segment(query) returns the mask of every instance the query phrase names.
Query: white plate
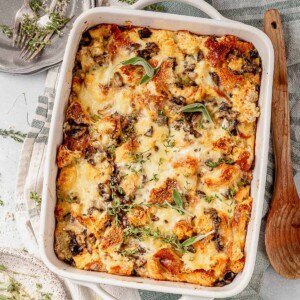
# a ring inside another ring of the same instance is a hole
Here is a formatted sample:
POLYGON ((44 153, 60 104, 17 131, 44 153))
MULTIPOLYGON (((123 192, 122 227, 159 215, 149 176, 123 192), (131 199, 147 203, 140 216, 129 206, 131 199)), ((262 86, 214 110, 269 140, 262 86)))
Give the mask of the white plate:
MULTIPOLYGON (((0 71, 9 73, 30 74, 38 72, 47 68, 49 68, 61 61, 63 57, 69 33, 75 20, 90 4, 90 0, 85 0, 79 1, 71 0, 69 4, 65 16, 72 18, 62 31, 63 35, 59 38, 56 34, 51 40, 51 44, 46 46, 41 55, 29 62, 23 61, 20 57, 20 50, 12 46, 12 39, 7 38, 0 30, 0 71)), ((20 8, 24 0, 0 0, 0 23, 13 27, 15 14, 20 8)))
MULTIPOLYGON (((68 300, 67 295, 61 282, 56 275, 53 274, 41 261, 27 253, 21 250, 15 250, 4 248, 0 248, 0 265, 4 265, 9 271, 8 273, 17 281, 21 284, 23 289, 34 299, 38 299, 38 296, 36 284, 41 284, 41 288, 40 291, 51 294, 51 300, 68 300), (20 273, 18 274, 12 274, 12 272, 20 273)), ((0 293, 1 296, 1 290, 0 293)))

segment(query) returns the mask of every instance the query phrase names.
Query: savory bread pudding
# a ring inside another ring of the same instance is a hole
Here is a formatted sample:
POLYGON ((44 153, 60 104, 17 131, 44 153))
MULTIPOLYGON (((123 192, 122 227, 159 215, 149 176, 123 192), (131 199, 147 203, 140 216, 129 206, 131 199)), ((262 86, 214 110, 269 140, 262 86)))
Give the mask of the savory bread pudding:
POLYGON ((109 24, 102 24, 88 30, 83 36, 76 56, 69 102, 65 115, 63 144, 58 149, 57 160, 58 168, 55 243, 55 250, 58 258, 80 269, 130 276, 139 276, 162 280, 189 282, 206 286, 220 286, 230 283, 244 267, 246 256, 244 249, 247 227, 251 214, 252 200, 250 193, 254 156, 256 124, 259 113, 258 102, 261 77, 261 62, 258 52, 251 43, 243 41, 234 36, 202 36, 186 31, 174 31, 109 24))

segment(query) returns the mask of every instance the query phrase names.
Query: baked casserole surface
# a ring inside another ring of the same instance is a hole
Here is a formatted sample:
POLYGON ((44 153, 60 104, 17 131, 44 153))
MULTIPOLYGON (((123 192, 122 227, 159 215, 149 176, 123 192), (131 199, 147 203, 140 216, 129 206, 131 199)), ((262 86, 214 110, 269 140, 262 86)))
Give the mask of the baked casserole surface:
POLYGON ((243 269, 246 257, 244 250, 247 226, 250 218, 252 202, 250 187, 254 162, 254 152, 256 124, 259 113, 258 102, 261 77, 261 61, 257 51, 251 43, 240 40, 234 36, 200 36, 187 31, 172 31, 138 27, 103 24, 89 30, 82 38, 76 57, 69 103, 65 113, 64 138, 57 155, 58 168, 55 243, 55 251, 58 258, 80 269, 130 276, 140 276, 161 280, 180 281, 209 286, 220 286, 230 283, 243 269), (147 79, 147 68, 153 71, 147 79))

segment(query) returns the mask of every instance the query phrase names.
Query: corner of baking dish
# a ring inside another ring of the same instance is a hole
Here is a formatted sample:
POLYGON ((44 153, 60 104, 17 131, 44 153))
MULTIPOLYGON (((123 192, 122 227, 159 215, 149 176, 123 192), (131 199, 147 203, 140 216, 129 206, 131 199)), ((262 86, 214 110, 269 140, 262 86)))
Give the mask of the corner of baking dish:
POLYGON ((274 52, 272 44, 268 37, 261 31, 253 27, 236 22, 215 20, 183 16, 145 11, 136 11, 135 10, 112 8, 95 8, 84 13, 75 21, 67 43, 58 86, 57 90, 50 131, 45 166, 45 172, 43 192, 43 200, 41 214, 41 226, 39 239, 41 258, 50 270, 59 275, 71 279, 97 283, 101 283, 148 290, 197 296, 218 298, 234 296, 240 292, 249 284, 254 268, 262 213, 266 176, 268 154, 271 108, 272 87, 274 63, 274 52), (65 105, 64 100, 69 93, 70 79, 72 72, 75 54, 83 31, 98 23, 105 23, 108 17, 116 23, 115 16, 119 16, 121 20, 134 22, 138 19, 141 24, 144 20, 144 26, 149 26, 149 19, 154 28, 174 21, 177 27, 183 24, 202 23, 210 29, 222 25, 222 29, 216 30, 216 34, 227 29, 234 34, 239 31, 244 39, 249 41, 246 34, 247 32, 262 57, 263 65, 263 72, 259 104, 261 108, 261 116, 258 122, 256 153, 259 158, 254 170, 256 181, 252 183, 251 189, 255 191, 255 200, 252 209, 252 215, 247 232, 246 246, 247 258, 243 272, 237 276, 231 284, 223 287, 203 287, 192 284, 175 282, 156 281, 152 279, 145 279, 84 271, 76 269, 58 260, 54 252, 53 243, 53 235, 55 226, 54 209, 56 201, 55 192, 55 181, 52 174, 56 172, 55 160, 58 143, 57 138, 57 132, 62 130, 65 105))

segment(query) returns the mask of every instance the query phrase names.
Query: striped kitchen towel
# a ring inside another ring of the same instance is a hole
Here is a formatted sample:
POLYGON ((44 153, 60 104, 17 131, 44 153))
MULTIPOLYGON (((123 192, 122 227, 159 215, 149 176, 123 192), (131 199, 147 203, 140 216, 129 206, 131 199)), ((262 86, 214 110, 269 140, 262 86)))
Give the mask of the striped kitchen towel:
MULTIPOLYGON (((26 248, 32 253, 38 254, 36 238, 39 228, 39 218, 40 200, 39 196, 42 192, 43 174, 43 166, 55 93, 55 88, 59 73, 59 66, 48 71, 44 95, 39 97, 35 116, 24 144, 20 160, 19 171, 16 192, 16 213, 18 226, 26 248)), ((300 92, 298 85, 300 70, 300 0, 263 0, 259 1, 251 0, 206 0, 228 18, 243 22, 263 29, 263 16, 266 9, 275 8, 280 10, 283 20, 283 25, 286 41, 289 82, 289 90, 291 114, 291 142, 293 169, 297 184, 300 185, 300 92)), ((269 263, 265 252, 264 241, 264 220, 263 220, 256 264, 254 274, 248 287, 233 299, 261 299, 260 293, 261 278, 269 263)), ((138 292, 128 289, 111 288, 109 290, 119 295, 119 299, 168 300, 179 299, 180 295, 175 295, 143 291, 138 292)), ((272 147, 270 147, 264 210, 265 215, 272 195, 272 190, 274 174, 274 158, 272 147)), ((170 1, 164 4, 165 10, 173 13, 197 16, 204 16, 199 10, 170 1)), ((73 288, 73 299, 93 299, 92 295, 85 290, 73 288)), ((116 5, 119 1, 113 0, 109 3, 116 5)))

